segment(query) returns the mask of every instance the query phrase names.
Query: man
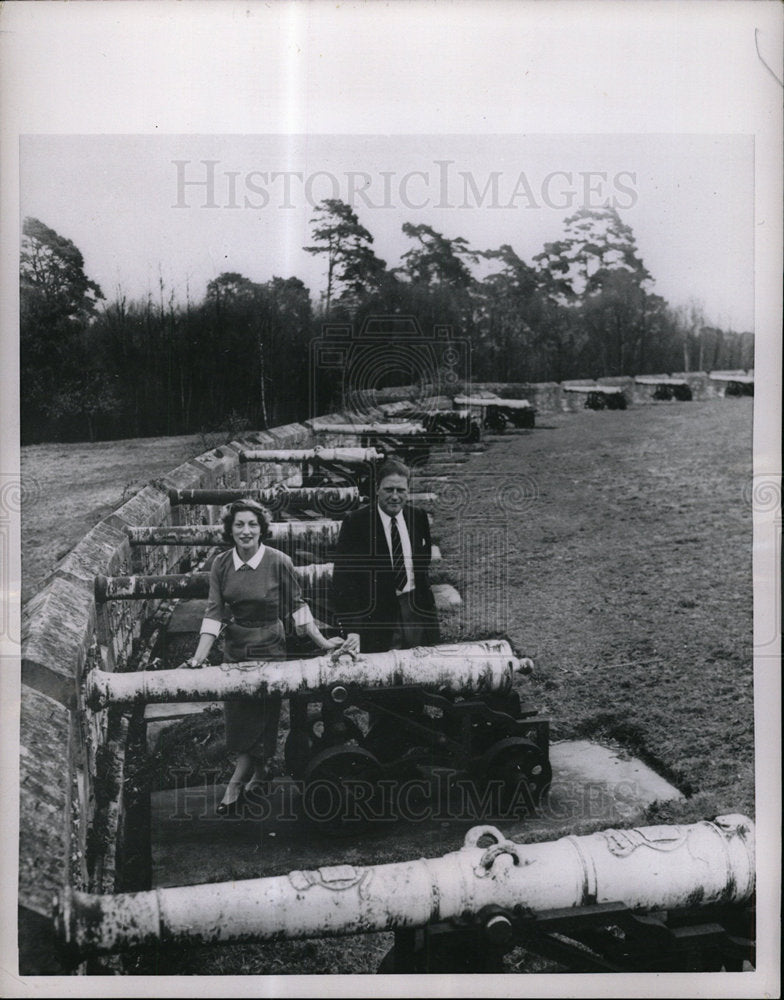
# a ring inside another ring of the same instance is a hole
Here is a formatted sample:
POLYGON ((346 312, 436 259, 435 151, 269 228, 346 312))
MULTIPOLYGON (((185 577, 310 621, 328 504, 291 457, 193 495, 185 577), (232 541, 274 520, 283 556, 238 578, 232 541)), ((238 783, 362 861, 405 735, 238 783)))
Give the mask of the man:
POLYGON ((437 614, 428 576, 431 553, 431 540, 427 514, 408 503, 410 471, 401 461, 387 458, 377 470, 375 478, 375 497, 368 505, 348 514, 342 524, 335 556, 333 578, 333 602, 338 619, 345 631, 359 633, 362 652, 376 652, 439 643, 439 634, 437 614))

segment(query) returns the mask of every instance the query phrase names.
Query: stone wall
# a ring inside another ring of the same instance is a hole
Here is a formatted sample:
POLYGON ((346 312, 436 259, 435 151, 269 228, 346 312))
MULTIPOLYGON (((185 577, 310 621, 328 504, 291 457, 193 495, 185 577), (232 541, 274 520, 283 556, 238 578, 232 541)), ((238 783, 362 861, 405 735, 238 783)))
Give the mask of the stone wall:
MULTIPOLYGON (((585 408, 585 396, 581 393, 571 393, 563 391, 566 386, 619 386, 623 388, 628 405, 666 405, 666 401, 654 399, 655 386, 638 384, 633 376, 616 376, 594 379, 580 379, 563 382, 527 383, 501 383, 491 382, 459 383, 448 388, 440 387, 441 394, 452 397, 463 393, 488 391, 504 398, 527 399, 538 412, 576 412, 585 408)), ((707 372, 675 372, 662 375, 658 377, 680 379, 688 383, 695 402, 725 395, 726 383, 712 381, 707 372)), ((409 399, 423 399, 435 395, 439 387, 410 385, 363 392, 363 400, 372 399, 377 405, 409 399)))
MULTIPOLYGON (((159 601, 115 601, 96 606, 93 590, 95 575, 162 574, 189 570, 193 550, 182 546, 130 547, 127 527, 194 523, 217 515, 201 507, 171 506, 168 490, 237 487, 248 468, 239 463, 241 451, 254 448, 291 448, 346 444, 343 438, 314 433, 311 425, 292 424, 249 435, 193 458, 147 486, 91 530, 56 567, 37 594, 22 609, 22 681, 20 735, 19 947, 21 975, 51 974, 64 971, 56 954, 51 922, 53 901, 64 885, 100 892, 113 892, 123 819, 122 784, 127 719, 120 715, 85 710, 82 684, 90 668, 125 670, 137 652, 143 627, 159 607, 159 601)), ((253 485, 264 486, 281 481, 298 483, 299 467, 267 463, 253 463, 253 485)), ((333 414, 321 420, 346 421, 346 414, 333 414)))

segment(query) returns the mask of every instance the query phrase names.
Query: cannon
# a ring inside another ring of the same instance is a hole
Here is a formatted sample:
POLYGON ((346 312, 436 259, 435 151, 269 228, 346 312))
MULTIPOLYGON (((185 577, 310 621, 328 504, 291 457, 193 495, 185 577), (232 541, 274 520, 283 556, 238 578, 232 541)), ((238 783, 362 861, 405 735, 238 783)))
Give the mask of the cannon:
POLYGON ((710 372, 708 378, 712 381, 725 384, 725 396, 735 396, 754 395, 754 375, 740 372, 710 372))
POLYGON ((562 391, 582 394, 586 396, 584 407, 593 410, 609 409, 614 410, 624 410, 628 407, 626 397, 622 388, 617 386, 583 385, 564 385, 562 391))
POLYGON ((351 814, 353 797, 360 793, 371 799, 388 782, 431 778, 435 769, 447 770, 453 779, 489 790, 486 807, 497 814, 514 809, 517 813, 534 811, 548 791, 552 776, 549 760, 549 723, 515 691, 515 675, 531 672, 530 660, 517 658, 506 640, 482 641, 367 654, 335 654, 281 662, 232 663, 200 668, 118 673, 93 670, 86 676, 86 704, 95 711, 113 705, 257 698, 265 694, 278 693, 289 697, 290 729, 285 745, 286 769, 305 786, 327 783, 329 795, 340 796, 336 808, 315 810, 310 816, 325 833, 353 832, 343 821, 351 814))
MULTIPOLYGON (((303 549, 316 551, 321 553, 331 551, 336 546, 341 524, 340 520, 323 519, 285 522, 274 522, 270 524, 270 536, 265 540, 266 544, 292 555, 303 549)), ((131 546, 175 545, 180 546, 227 546, 223 533, 223 525, 219 524, 195 525, 129 526, 126 530, 131 546)))
POLYGON ((341 462, 349 464, 359 464, 377 461, 384 458, 384 453, 373 448, 334 447, 336 448, 317 447, 310 449, 285 449, 275 450, 249 449, 240 453, 239 459, 241 463, 260 461, 277 463, 318 461, 331 462, 341 462))
POLYGON ((507 421, 517 428, 524 429, 530 429, 535 427, 535 422, 536 410, 528 400, 508 399, 504 399, 498 404, 497 408, 507 421))
POLYGON ((54 923, 58 941, 72 962, 134 948, 326 937, 395 930, 395 947, 381 963, 384 972, 501 972, 503 955, 518 944, 578 971, 741 971, 744 961, 755 961, 751 912, 755 887, 755 824, 743 815, 729 815, 688 825, 613 829, 534 844, 510 842, 495 826, 471 827, 460 848, 440 857, 369 866, 343 864, 267 878, 158 889, 130 894, 98 895, 64 889, 55 902, 54 923))
POLYGON ((187 505, 225 505, 237 500, 251 498, 268 507, 272 513, 293 509, 314 508, 326 516, 339 516, 356 507, 360 501, 360 492, 356 486, 304 487, 288 488, 280 485, 263 488, 226 488, 185 490, 172 488, 168 491, 170 506, 187 505))
POLYGON ((335 435, 346 435, 359 437, 361 447, 366 448, 374 447, 381 450, 387 455, 395 455, 405 462, 414 463, 427 460, 430 444, 443 438, 441 433, 430 433, 423 423, 411 420, 399 421, 359 423, 320 423, 313 428, 314 432, 335 435))
MULTIPOLYGON (((112 576, 97 575, 94 579, 94 594, 96 602, 100 604, 112 600, 148 600, 168 598, 207 598, 209 591, 210 572, 196 572, 187 574, 112 576)), ((310 599, 323 598, 332 578, 333 563, 294 566, 294 572, 305 595, 310 599)))
MULTIPOLYGON (((366 795, 376 817, 384 813, 383 789, 391 793, 398 783, 423 779, 430 794, 465 790, 466 784, 484 794, 484 809, 496 815, 532 814, 548 793, 552 777, 549 755, 549 722, 514 689, 514 675, 531 672, 530 660, 518 660, 505 640, 419 649, 420 669, 412 658, 412 669, 364 683, 350 673, 353 683, 335 683, 327 689, 294 690, 289 693, 290 729, 285 745, 286 769, 305 787, 327 784, 325 808, 314 808, 308 818, 327 833, 354 833, 345 818, 357 819, 352 796, 366 795), (449 775, 446 784, 439 784, 439 773, 449 775)), ((384 654, 368 654, 368 659, 405 654, 406 650, 384 654)))
MULTIPOLYGON (((369 494, 374 466, 385 458, 385 451, 372 447, 365 448, 355 447, 316 447, 311 449, 285 450, 246 450, 240 454, 240 463, 246 467, 249 462, 264 461, 282 463, 298 462, 301 466, 301 486, 307 488, 356 486, 364 497, 369 494)), ((248 474, 241 471, 241 478, 249 480, 248 474)))
MULTIPOLYGON (((168 491, 171 506, 186 505, 204 505, 221 506, 245 498, 250 498, 266 505, 274 515, 291 509, 312 508, 319 509, 326 518, 339 519, 348 511, 369 500, 369 494, 361 491, 357 486, 321 486, 287 488, 281 485, 265 488, 222 488, 199 490, 188 490, 172 489, 168 491)), ((437 498, 433 492, 410 494, 410 501, 419 505, 432 505, 437 498)))
POLYGON ((503 433, 509 423, 518 428, 533 428, 535 424, 535 417, 536 411, 529 401, 520 399, 506 399, 490 394, 485 395, 460 395, 455 397, 454 406, 466 406, 481 410, 483 427, 498 433, 503 433))
POLYGON ((691 401, 693 397, 691 388, 687 380, 674 378, 667 376, 639 376, 635 378, 635 384, 655 387, 651 397, 656 400, 664 400, 691 401))
POLYGON ((390 421, 386 423, 329 423, 321 422, 313 428, 315 432, 320 433, 338 434, 365 437, 377 436, 382 437, 417 437, 425 433, 426 429, 421 423, 410 421, 394 422, 390 421))
POLYGON ((114 704, 138 704, 154 702, 197 701, 256 698, 265 693, 291 694, 300 690, 330 689, 345 686, 386 686, 419 684, 436 688, 448 688, 458 694, 507 693, 513 688, 515 674, 530 672, 530 660, 517 658, 506 640, 478 641, 363 654, 335 653, 289 661, 247 661, 200 668, 147 671, 110 672, 94 669, 86 675, 87 704, 95 710, 114 704))
POLYGON ((421 422, 425 428, 429 439, 436 441, 443 441, 448 437, 475 444, 481 440, 481 423, 467 408, 462 409, 415 409, 411 411, 411 417, 421 422))

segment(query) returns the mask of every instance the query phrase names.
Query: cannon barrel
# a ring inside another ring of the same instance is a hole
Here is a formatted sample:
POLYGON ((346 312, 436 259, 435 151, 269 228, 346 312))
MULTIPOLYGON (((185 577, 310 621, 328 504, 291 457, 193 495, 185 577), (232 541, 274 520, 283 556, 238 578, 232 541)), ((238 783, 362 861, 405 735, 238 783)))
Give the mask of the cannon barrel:
POLYGON ((743 385, 754 384, 754 375, 733 373, 729 372, 713 372, 708 375, 709 379, 714 381, 733 382, 743 385))
POLYGON ((685 379, 681 379, 665 376, 635 376, 635 384, 646 385, 653 385, 688 386, 689 382, 685 379))
MULTIPOLYGON (((222 524, 202 525, 172 525, 127 527, 127 534, 132 545, 159 545, 210 546, 226 544, 222 524)), ((332 548, 336 544, 342 523, 338 520, 321 519, 306 521, 274 522, 269 525, 270 535, 264 542, 274 548, 289 549, 299 545, 306 547, 332 548)))
POLYGON ((512 410, 515 409, 531 409, 532 405, 529 401, 518 399, 503 399, 499 397, 491 397, 462 395, 454 397, 454 404, 461 406, 498 407, 512 410))
POLYGON ((332 687, 336 685, 372 687, 414 684, 464 693, 511 690, 514 673, 529 670, 530 661, 516 658, 506 640, 486 640, 477 642, 360 654, 355 657, 326 655, 290 661, 251 661, 204 667, 196 670, 186 668, 167 670, 117 673, 93 670, 86 677, 86 700, 91 709, 99 709, 111 704, 209 701, 254 699, 267 692, 291 693, 332 687))
POLYGON ((318 461, 339 462, 347 464, 360 464, 377 461, 385 458, 384 453, 373 448, 347 447, 318 447, 311 449, 267 450, 256 449, 241 451, 240 456, 240 462, 264 461, 280 463, 285 462, 318 461))
POLYGON ((520 399, 500 399, 496 405, 504 409, 513 410, 528 410, 533 408, 531 403, 529 401, 520 399))
POLYGON ((224 505, 240 499, 251 498, 274 509, 290 505, 320 505, 327 510, 344 511, 349 509, 359 501, 360 495, 357 487, 339 487, 335 486, 317 487, 298 487, 288 488, 279 485, 263 488, 199 489, 188 490, 182 489, 169 489, 170 505, 224 505))
POLYGON ((619 386, 607 386, 595 384, 593 385, 562 385, 562 391, 586 394, 591 393, 596 393, 610 396, 623 394, 623 388, 619 386))
MULTIPOLYGON (((197 572, 188 574, 171 574, 159 576, 140 575, 124 576, 96 576, 94 582, 94 594, 96 602, 101 603, 111 600, 143 600, 173 598, 207 598, 209 591, 209 572, 197 572)), ((294 566, 294 572, 305 594, 309 594, 320 587, 327 587, 331 581, 334 563, 294 566)))
POLYGON ((251 880, 158 889, 130 894, 94 895, 65 889, 54 908, 57 937, 71 953, 82 957, 134 947, 178 943, 216 943, 334 936, 421 927, 431 923, 481 915, 485 907, 521 908, 533 912, 617 902, 636 910, 667 910, 746 902, 753 894, 755 881, 754 824, 745 816, 731 815, 689 825, 613 829, 536 844, 519 844, 507 841, 495 827, 475 827, 468 831, 462 848, 438 858, 370 866, 339 865, 251 880))
POLYGON ((314 427, 314 431, 324 433, 354 435, 374 435, 402 437, 413 436, 420 436, 426 434, 426 428, 421 424, 407 421, 401 422, 356 424, 333 423, 321 423, 314 427))

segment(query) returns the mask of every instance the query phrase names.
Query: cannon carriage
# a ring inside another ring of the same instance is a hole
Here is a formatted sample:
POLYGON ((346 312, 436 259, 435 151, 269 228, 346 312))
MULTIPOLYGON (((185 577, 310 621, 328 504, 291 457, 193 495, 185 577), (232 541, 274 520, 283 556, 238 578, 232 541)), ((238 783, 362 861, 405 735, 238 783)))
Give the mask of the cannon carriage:
POLYGON ((498 434, 503 434, 509 425, 517 429, 533 429, 535 425, 536 410, 529 401, 522 399, 504 399, 488 391, 481 394, 455 396, 454 407, 468 407, 468 412, 480 415, 472 419, 479 419, 483 428, 498 434))
MULTIPOLYGON (((318 690, 299 691, 290 693, 290 730, 285 747, 286 768, 307 787, 327 781, 338 800, 329 817, 308 817, 329 832, 344 832, 344 819, 359 820, 351 800, 359 789, 350 787, 360 781, 374 811, 366 808, 364 818, 369 821, 389 814, 382 790, 395 795, 397 783, 419 779, 432 792, 434 786, 450 795, 467 782, 483 800, 489 813, 515 815, 531 814, 545 798, 553 775, 549 760, 549 722, 512 687, 511 676, 491 689, 483 684, 464 683, 458 664, 452 676, 440 684, 393 683, 375 684, 337 683, 318 690)), ((487 646, 506 656, 509 648, 505 642, 463 644, 466 652, 456 654, 464 658, 487 646)))

